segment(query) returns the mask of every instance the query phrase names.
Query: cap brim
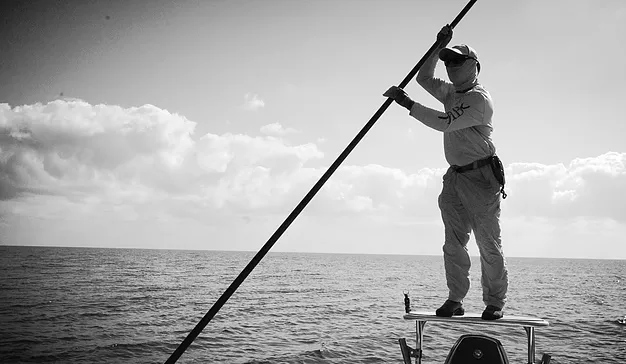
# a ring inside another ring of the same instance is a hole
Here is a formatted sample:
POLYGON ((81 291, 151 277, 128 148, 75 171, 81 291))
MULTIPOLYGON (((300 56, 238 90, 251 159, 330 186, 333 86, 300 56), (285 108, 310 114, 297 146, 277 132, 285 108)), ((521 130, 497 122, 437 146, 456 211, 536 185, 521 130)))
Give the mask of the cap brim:
POLYGON ((455 48, 443 48, 439 53, 439 59, 443 61, 446 61, 459 58, 465 56, 461 51, 455 48))

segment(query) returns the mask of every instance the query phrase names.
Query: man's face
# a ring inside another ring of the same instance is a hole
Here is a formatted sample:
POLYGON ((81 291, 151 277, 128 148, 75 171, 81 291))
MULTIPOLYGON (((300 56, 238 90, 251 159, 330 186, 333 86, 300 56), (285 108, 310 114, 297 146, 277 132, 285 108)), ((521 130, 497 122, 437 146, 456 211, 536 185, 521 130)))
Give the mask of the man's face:
POLYGON ((468 56, 462 55, 457 56, 449 59, 444 62, 448 76, 450 80, 453 84, 458 86, 462 85, 467 82, 474 81, 477 76, 477 63, 476 59, 468 56))
POLYGON ((467 60, 473 59, 473 58, 466 56, 458 55, 460 56, 444 61, 445 66, 448 67, 459 67, 463 65, 467 60))

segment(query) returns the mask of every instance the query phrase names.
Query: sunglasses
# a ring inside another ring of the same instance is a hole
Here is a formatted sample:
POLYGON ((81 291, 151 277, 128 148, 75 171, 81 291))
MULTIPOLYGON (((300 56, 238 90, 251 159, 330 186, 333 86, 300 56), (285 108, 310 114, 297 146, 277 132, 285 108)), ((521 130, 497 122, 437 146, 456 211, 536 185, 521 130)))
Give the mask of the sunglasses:
POLYGON ((478 63, 477 59, 473 57, 465 56, 461 56, 463 57, 458 57, 453 59, 444 61, 444 65, 447 67, 457 67, 461 65, 466 61, 471 59, 477 62, 478 63))

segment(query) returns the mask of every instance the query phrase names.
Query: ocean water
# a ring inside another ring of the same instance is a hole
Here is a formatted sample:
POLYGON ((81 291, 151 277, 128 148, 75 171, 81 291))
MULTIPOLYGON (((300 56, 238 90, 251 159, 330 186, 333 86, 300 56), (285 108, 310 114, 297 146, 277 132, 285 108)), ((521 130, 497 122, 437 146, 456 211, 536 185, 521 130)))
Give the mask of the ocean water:
MULTIPOLYGON (((163 363, 250 260, 255 252, 239 252, 20 247, 0 246, 0 363, 163 363)), ((187 363, 403 363, 397 339, 405 336, 414 347, 415 323, 404 319, 403 291, 409 290, 413 309, 434 309, 443 302, 446 292, 441 258, 429 256, 364 255, 269 253, 177 362, 187 363)), ((618 323, 626 314, 626 261, 508 258, 510 282, 508 305, 504 314, 537 316, 549 320, 551 327, 537 329, 537 361, 544 352, 552 355, 552 363, 626 363, 626 326, 618 323)), ((427 323, 423 363, 443 363, 450 348, 460 335, 477 331, 500 339, 512 363, 526 363, 526 336, 522 327, 454 326, 438 323, 427 323)), ((465 302, 466 310, 482 312, 478 262, 475 258, 472 271, 472 289, 465 302)))

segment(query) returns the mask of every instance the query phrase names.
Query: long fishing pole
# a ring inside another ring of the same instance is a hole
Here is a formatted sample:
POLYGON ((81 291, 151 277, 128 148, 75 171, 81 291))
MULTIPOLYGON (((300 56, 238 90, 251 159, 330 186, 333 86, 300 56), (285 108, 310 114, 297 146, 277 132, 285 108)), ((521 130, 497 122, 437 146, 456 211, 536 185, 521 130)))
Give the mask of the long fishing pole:
MULTIPOLYGON (((306 195, 263 246, 205 315, 188 335, 166 361, 165 364, 171 364, 175 363, 222 307, 269 251, 291 224, 304 209, 321 188, 338 168, 391 104, 394 101, 389 97, 359 132, 306 195)), ((421 67, 432 54, 440 45, 439 38, 430 48, 398 86, 403 89, 414 78, 421 67)), ((470 0, 469 2, 449 25, 453 29, 467 13, 477 0, 470 0)))

